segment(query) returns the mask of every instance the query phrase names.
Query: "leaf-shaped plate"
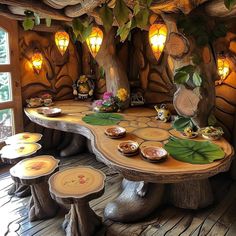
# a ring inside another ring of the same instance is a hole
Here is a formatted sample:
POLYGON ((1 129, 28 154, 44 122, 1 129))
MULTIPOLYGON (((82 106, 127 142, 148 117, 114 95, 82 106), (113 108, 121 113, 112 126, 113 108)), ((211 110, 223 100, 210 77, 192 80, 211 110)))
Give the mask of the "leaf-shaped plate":
POLYGON ((103 126, 110 125, 114 125, 116 124, 123 119, 123 116, 119 115, 120 114, 108 113, 93 113, 95 114, 90 114, 83 117, 82 120, 86 123, 93 125, 99 125, 103 126))
POLYGON ((224 152, 219 146, 208 141, 196 141, 173 138, 164 146, 164 147, 171 156, 176 159, 180 161, 186 162, 194 164, 206 164, 211 163, 215 160, 216 160, 224 158, 225 154, 224 152))

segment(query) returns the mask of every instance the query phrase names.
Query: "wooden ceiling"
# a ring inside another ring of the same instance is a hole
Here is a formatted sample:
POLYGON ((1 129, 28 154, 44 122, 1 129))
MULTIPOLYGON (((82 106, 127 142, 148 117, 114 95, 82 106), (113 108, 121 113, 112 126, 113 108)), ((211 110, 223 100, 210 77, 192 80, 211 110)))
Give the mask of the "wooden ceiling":
MULTIPOLYGON (((42 18, 48 17, 55 20, 70 22, 73 18, 81 16, 85 14, 98 18, 94 9, 99 6, 106 1, 104 0, 19 0, 0 0, 0 15, 10 18, 18 20, 22 20, 25 18, 24 13, 25 10, 29 10, 37 13, 42 18)), ((219 17, 236 17, 236 6, 230 12, 224 5, 224 0, 154 0, 151 6, 152 11, 159 14, 162 13, 182 12, 186 14, 190 13, 192 10, 202 4, 205 10, 209 15, 219 17)), ((135 0, 125 0, 126 4, 131 8, 133 8, 135 0)), ((110 7, 114 7, 116 0, 110 0, 109 5, 110 7)))

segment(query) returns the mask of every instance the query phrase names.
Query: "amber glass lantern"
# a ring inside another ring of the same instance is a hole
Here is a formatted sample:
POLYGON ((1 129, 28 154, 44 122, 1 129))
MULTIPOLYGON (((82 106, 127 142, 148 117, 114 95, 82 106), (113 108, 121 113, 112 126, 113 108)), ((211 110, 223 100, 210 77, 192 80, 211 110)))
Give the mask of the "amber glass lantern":
POLYGON ((151 47, 153 52, 156 59, 159 60, 160 57, 164 48, 167 36, 167 28, 164 22, 158 22, 151 25, 149 31, 149 43, 151 47))
POLYGON ((32 59, 31 57, 32 65, 33 67, 36 72, 39 73, 42 67, 43 59, 42 53, 38 51, 35 51, 33 54, 32 59))
POLYGON ((222 81, 226 79, 230 72, 230 65, 228 60, 225 56, 221 54, 221 56, 220 54, 217 58, 217 63, 218 73, 220 77, 221 82, 222 81))
POLYGON ((65 52, 66 51, 69 44, 69 36, 67 32, 63 31, 58 31, 57 33, 56 31, 55 38, 55 42, 59 51, 60 51, 61 55, 63 56, 65 52))
POLYGON ((93 57, 95 57, 97 54, 101 46, 103 39, 103 33, 101 29, 97 27, 92 27, 92 29, 91 33, 86 40, 86 42, 93 57))

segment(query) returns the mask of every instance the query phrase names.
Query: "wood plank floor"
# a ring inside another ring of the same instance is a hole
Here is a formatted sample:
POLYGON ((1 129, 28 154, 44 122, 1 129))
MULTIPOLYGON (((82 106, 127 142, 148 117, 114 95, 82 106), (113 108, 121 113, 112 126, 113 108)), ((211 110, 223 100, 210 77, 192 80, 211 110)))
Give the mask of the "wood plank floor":
MULTIPOLYGON (((104 220, 104 227, 95 235, 120 236, 136 236, 140 235, 145 236, 190 236, 201 236, 206 235, 213 236, 236 236, 236 182, 232 181, 226 174, 223 174, 211 179, 214 189, 216 197, 216 203, 210 207, 206 209, 195 211, 179 209, 172 206, 164 206, 160 209, 152 214, 149 218, 141 222, 130 224, 115 223, 108 220, 104 220)), ((43 221, 29 222, 27 215, 27 205, 29 201, 29 197, 22 199, 8 196, 7 191, 11 185, 12 181, 6 167, 0 168, 0 236, 11 236, 15 235, 32 236, 60 236, 65 235, 61 227, 64 218, 64 214, 61 210, 55 218, 43 221)), ((61 168, 79 165, 90 165, 103 171, 107 175, 106 190, 102 197, 91 202, 92 207, 98 215, 103 216, 103 211, 106 204, 117 196, 121 190, 120 185, 122 179, 120 175, 102 164, 96 161, 95 156, 91 154, 85 153, 77 156, 61 159, 61 168)))

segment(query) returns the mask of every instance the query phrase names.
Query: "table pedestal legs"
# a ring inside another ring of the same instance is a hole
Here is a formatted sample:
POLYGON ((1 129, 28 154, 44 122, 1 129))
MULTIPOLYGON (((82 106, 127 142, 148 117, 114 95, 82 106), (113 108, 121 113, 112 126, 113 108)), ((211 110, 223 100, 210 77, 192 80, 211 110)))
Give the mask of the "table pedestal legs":
POLYGON ((20 198, 21 198, 25 197, 30 196, 31 192, 30 190, 30 186, 21 184, 22 183, 14 182, 8 191, 9 196, 10 195, 14 195, 20 198))
POLYGON ((89 203, 85 202, 81 203, 76 203, 71 205, 71 208, 69 212, 65 217, 65 219, 63 223, 63 227, 66 232, 66 236, 93 236, 96 231, 96 229, 100 227, 102 223, 101 218, 95 214, 93 210, 90 208, 89 203))
POLYGON ((50 218, 55 216, 57 212, 58 208, 58 206, 56 202, 51 198, 49 191, 49 187, 47 182, 43 182, 41 183, 35 184, 30 186, 32 195, 29 206, 29 220, 32 221, 50 218))
POLYGON ((187 209, 197 209, 206 207, 213 203, 213 195, 211 186, 208 179, 203 179, 205 180, 194 180, 171 184, 170 185, 169 199, 172 204, 177 207, 187 209))
POLYGON ((123 222, 128 222, 137 221, 144 218, 154 211, 157 207, 161 205, 164 193, 164 184, 159 184, 140 182, 134 182, 125 180, 123 183, 123 192, 112 202, 107 204, 106 208, 104 213, 106 218, 116 221, 123 222))

